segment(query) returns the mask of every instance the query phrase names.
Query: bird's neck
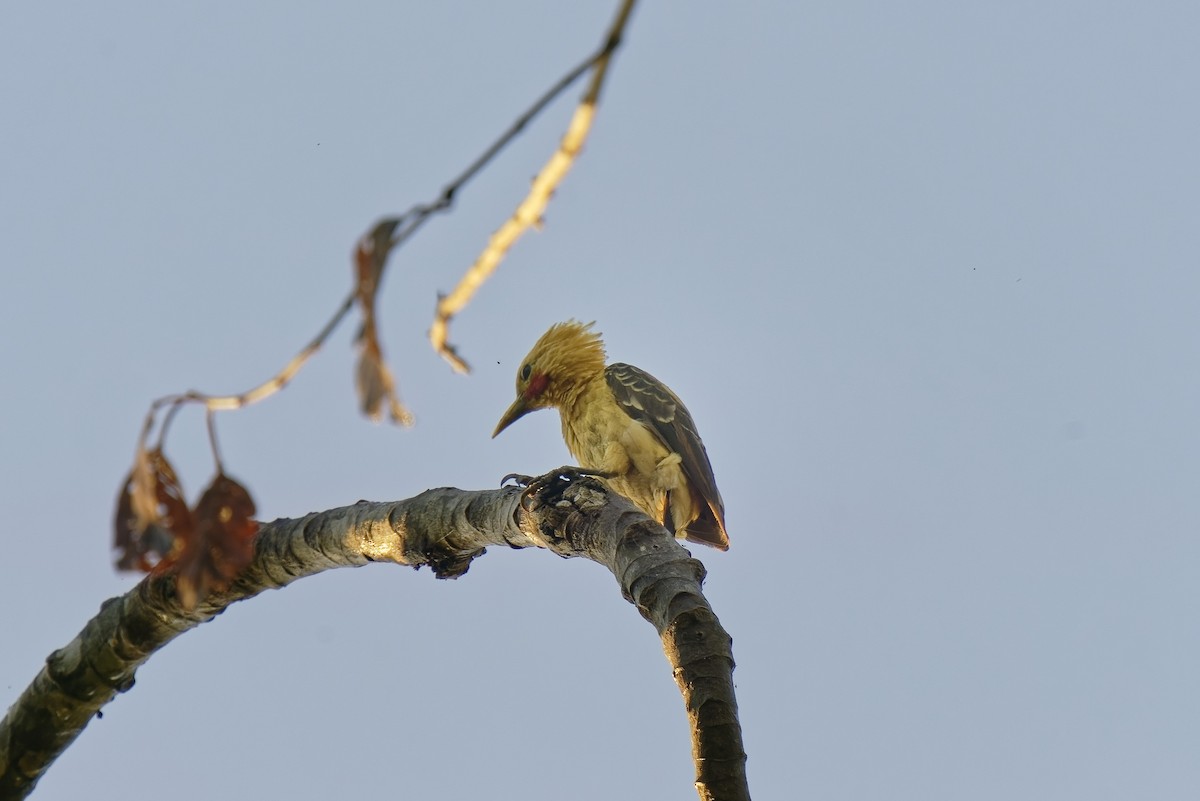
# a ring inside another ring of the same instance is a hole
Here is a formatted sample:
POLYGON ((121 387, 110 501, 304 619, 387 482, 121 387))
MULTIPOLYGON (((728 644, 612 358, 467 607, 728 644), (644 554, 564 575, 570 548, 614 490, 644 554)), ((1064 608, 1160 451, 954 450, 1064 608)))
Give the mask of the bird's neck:
POLYGON ((594 380, 578 385, 569 402, 558 405, 564 439, 570 451, 580 465, 597 469, 610 469, 604 464, 605 446, 612 436, 611 420, 621 411, 614 401, 602 373, 594 380))
POLYGON ((578 417, 584 409, 608 397, 608 390, 603 371, 585 378, 581 377, 571 382, 562 388, 560 397, 555 404, 564 415, 573 419, 578 417))

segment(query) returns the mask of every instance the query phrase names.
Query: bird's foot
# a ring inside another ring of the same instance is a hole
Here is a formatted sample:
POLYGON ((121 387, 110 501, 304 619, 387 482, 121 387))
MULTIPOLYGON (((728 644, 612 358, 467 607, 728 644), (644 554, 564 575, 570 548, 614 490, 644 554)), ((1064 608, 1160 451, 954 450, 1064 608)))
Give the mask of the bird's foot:
POLYGON ((502 488, 511 480, 518 486, 524 488, 521 494, 521 506, 527 511, 533 511, 542 506, 557 500, 572 482, 585 477, 612 478, 615 473, 574 466, 564 466, 539 476, 531 476, 513 473, 504 476, 501 483, 502 488))

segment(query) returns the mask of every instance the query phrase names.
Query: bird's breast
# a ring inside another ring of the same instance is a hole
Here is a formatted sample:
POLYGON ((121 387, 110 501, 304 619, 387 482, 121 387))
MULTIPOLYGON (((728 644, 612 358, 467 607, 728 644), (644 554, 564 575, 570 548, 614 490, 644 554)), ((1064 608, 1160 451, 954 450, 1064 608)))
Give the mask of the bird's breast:
POLYGON ((570 451, 581 465, 618 473, 634 472, 651 473, 657 462, 667 455, 668 451, 649 429, 629 416, 608 394, 597 392, 572 407, 560 409, 564 439, 570 451))

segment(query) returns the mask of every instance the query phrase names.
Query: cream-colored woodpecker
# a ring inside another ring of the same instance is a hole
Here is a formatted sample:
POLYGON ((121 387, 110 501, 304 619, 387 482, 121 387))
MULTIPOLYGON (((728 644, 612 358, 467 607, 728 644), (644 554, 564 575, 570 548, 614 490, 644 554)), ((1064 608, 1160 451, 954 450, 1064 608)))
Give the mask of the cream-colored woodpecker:
POLYGON ((592 325, 570 321, 554 325, 538 340, 519 368, 516 383, 517 397, 498 422, 493 437, 525 414, 541 408, 559 409, 565 443, 583 468, 605 473, 611 487, 678 536, 724 550, 728 548, 723 505, 708 457, 690 414, 680 399, 664 384, 639 368, 621 362, 605 366, 605 349, 599 334, 591 330, 592 325))

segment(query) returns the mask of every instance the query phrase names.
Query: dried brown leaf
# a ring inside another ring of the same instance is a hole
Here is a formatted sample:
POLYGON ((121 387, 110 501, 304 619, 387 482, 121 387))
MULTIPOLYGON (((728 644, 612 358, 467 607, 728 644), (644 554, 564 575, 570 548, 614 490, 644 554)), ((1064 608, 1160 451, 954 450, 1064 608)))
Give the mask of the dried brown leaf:
POLYGON ((382 418, 383 405, 386 400, 391 422, 410 427, 414 421, 412 415, 399 400, 393 375, 383 360, 378 346, 373 337, 369 337, 364 340, 356 368, 356 389, 358 393, 362 412, 373 422, 378 422, 382 418))
POLYGON ((160 449, 148 450, 141 448, 136 455, 134 467, 127 476, 118 499, 114 523, 115 564, 118 569, 147 572, 176 554, 191 533, 191 516, 175 471, 160 449))
POLYGON ((356 295, 365 312, 373 307, 376 294, 388 256, 393 246, 393 233, 402 220, 398 218, 384 218, 378 222, 371 232, 360 238, 355 251, 356 280, 356 295))
POLYGON ((384 361, 378 337, 376 310, 376 294, 388 256, 395 243, 393 235, 402 218, 384 218, 377 223, 371 232, 361 237, 355 250, 356 281, 355 294, 363 315, 362 327, 356 338, 360 351, 355 373, 355 383, 362 412, 375 423, 381 419, 386 400, 391 421, 409 427, 413 422, 412 416, 399 400, 394 377, 384 361))
POLYGON ((199 499, 193 512, 195 523, 195 536, 189 539, 175 564, 178 594, 182 605, 190 609, 211 592, 224 590, 253 557, 254 537, 258 530, 258 523, 253 519, 256 509, 250 493, 238 482, 219 472, 199 499))
POLYGON ((356 387, 362 412, 373 422, 378 422, 381 416, 382 403, 386 395, 384 376, 386 369, 378 355, 378 351, 365 346, 360 353, 356 368, 356 387))

